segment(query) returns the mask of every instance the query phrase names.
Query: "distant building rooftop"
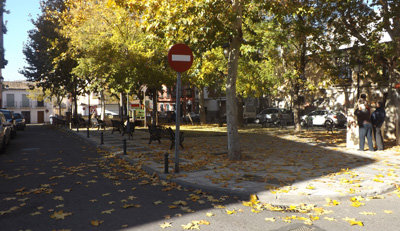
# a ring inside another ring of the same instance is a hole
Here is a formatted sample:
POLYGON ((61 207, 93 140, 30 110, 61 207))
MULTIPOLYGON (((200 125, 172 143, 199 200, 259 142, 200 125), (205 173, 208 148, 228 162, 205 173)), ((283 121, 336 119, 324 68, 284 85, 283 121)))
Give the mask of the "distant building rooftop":
POLYGON ((3 84, 3 89, 14 90, 27 90, 31 89, 28 87, 36 85, 34 84, 36 83, 25 81, 4 81, 3 84))

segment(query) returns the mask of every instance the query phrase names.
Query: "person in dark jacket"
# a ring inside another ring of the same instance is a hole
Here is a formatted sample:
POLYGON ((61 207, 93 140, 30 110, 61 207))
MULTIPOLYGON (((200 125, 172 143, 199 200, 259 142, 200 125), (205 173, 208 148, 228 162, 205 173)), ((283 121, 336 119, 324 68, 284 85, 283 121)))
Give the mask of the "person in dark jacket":
POLYGON ((382 125, 384 122, 386 115, 383 102, 379 102, 378 101, 376 110, 372 113, 371 117, 371 121, 373 126, 373 131, 375 135, 376 145, 378 150, 383 150, 384 148, 383 138, 382 136, 381 129, 382 125))
POLYGON ((360 102, 356 111, 355 110, 355 115, 356 115, 359 127, 359 149, 360 151, 364 151, 365 138, 367 138, 369 149, 370 151, 374 151, 374 149, 372 141, 372 128, 371 117, 369 107, 366 106, 363 102, 360 102))

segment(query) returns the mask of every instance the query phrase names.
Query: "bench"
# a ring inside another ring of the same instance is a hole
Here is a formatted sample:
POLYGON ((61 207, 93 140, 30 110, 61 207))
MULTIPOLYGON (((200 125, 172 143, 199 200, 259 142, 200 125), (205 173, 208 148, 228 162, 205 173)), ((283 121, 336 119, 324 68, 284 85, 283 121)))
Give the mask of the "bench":
POLYGON ((122 133, 124 129, 124 126, 122 121, 118 120, 111 120, 112 133, 111 131, 112 135, 114 131, 119 131, 117 132, 122 133))
POLYGON ((112 133, 112 135, 114 131, 118 131, 120 134, 121 132, 123 137, 126 134, 130 135, 129 136, 129 137, 133 136, 133 132, 135 131, 135 124, 134 122, 130 122, 125 125, 125 123, 119 120, 111 120, 112 133))
POLYGON ((80 117, 76 118, 72 118, 71 121, 71 122, 74 127, 85 127, 87 124, 85 120, 86 119, 84 119, 80 117))
POLYGON ((122 136, 124 136, 124 134, 128 134, 130 139, 130 137, 133 137, 133 133, 135 130, 135 123, 133 122, 127 122, 125 126, 125 124, 123 124, 123 129, 122 136))
MULTIPOLYGON (((150 126, 149 124, 148 129, 150 136, 149 140, 149 144, 151 144, 151 142, 157 140, 160 144, 161 142, 161 138, 168 138, 171 142, 170 149, 172 149, 175 145, 175 133, 172 129, 171 127, 165 128, 164 128, 160 126, 150 126)), ((179 139, 179 145, 184 149, 183 145, 184 137, 184 133, 182 132, 180 132, 179 139)))
POLYGON ((93 128, 96 128, 97 126, 98 130, 101 128, 103 128, 105 131, 106 124, 105 122, 99 119, 95 118, 91 118, 91 124, 93 128))
POLYGON ((54 117, 52 117, 52 124, 56 126, 60 125, 62 126, 66 126, 67 124, 66 120, 60 118, 54 117))

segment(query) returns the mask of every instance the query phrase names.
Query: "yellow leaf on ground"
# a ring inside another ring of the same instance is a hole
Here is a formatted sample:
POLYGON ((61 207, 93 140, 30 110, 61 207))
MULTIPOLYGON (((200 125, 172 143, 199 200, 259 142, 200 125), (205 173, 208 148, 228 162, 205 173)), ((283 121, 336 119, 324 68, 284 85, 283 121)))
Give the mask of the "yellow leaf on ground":
POLYGON ((29 214, 32 216, 40 215, 42 213, 40 211, 36 211, 36 212, 29 214))
POLYGON ((253 203, 250 201, 242 201, 243 206, 245 206, 252 207, 253 203))
POLYGON ((205 214, 207 215, 205 216, 210 217, 215 216, 215 214, 211 212, 209 212, 205 214))
POLYGON ((332 221, 336 221, 336 219, 334 218, 328 217, 324 217, 325 220, 332 221))
POLYGON ((187 202, 185 201, 180 200, 178 201, 173 202, 174 205, 179 205, 186 206, 187 204, 187 202))
POLYGON ((58 200, 62 201, 65 199, 61 196, 57 196, 53 197, 54 200, 58 200))
POLYGON ((364 226, 363 222, 362 221, 358 221, 354 218, 345 217, 347 218, 343 218, 343 220, 348 222, 349 224, 353 226, 354 225, 364 226))
POLYGON ((182 228, 185 230, 193 230, 197 229, 195 230, 200 230, 200 228, 198 224, 193 224, 192 222, 185 225, 182 225, 182 228))
POLYGON ((172 224, 173 223, 167 222, 162 223, 164 224, 160 224, 160 227, 163 229, 170 227, 172 227, 171 223, 172 224))
POLYGON ((265 218, 266 221, 275 222, 277 220, 274 218, 265 218))
POLYGON ((236 212, 236 210, 226 210, 226 213, 229 215, 237 213, 236 212))
POLYGON ((327 198, 325 199, 327 203, 326 206, 336 206, 340 204, 341 203, 336 200, 332 200, 329 198, 327 198))
POLYGON ((355 207, 359 207, 363 205, 364 205, 366 204, 358 201, 354 201, 356 202, 352 202, 351 206, 355 207))
POLYGON ((205 220, 202 220, 198 221, 191 221, 195 224, 204 225, 210 225, 210 222, 209 222, 205 220))
POLYGON ((57 220, 60 219, 65 219, 66 216, 69 216, 73 214, 71 213, 64 213, 63 210, 59 210, 61 211, 54 212, 51 216, 50 214, 50 217, 57 220))
POLYGON ((159 201, 152 202, 154 203, 152 204, 158 205, 163 203, 163 202, 159 200, 159 201))
POLYGON ((384 210, 384 213, 391 214, 394 212, 391 210, 384 210))
POLYGON ((251 194, 250 197, 250 202, 254 203, 254 204, 258 203, 258 199, 257 195, 253 194, 251 194))
POLYGON ((91 220, 91 222, 90 222, 92 226, 96 226, 96 227, 103 223, 105 221, 101 220, 91 220))
POLYGON ((253 208, 252 207, 251 212, 256 213, 260 213, 262 211, 258 210, 257 210, 253 208))
POLYGON ((314 186, 310 185, 309 185, 305 188, 307 189, 314 190, 316 188, 314 186))
POLYGON ((110 214, 114 211, 116 210, 114 209, 109 209, 111 210, 107 210, 100 212, 103 214, 110 214))

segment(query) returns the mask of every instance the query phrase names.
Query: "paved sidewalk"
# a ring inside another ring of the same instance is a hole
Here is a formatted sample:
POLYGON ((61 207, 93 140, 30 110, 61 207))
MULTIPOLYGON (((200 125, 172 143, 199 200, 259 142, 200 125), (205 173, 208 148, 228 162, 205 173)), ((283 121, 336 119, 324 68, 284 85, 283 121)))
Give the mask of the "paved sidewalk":
POLYGON ((400 153, 394 148, 385 151, 363 152, 315 142, 283 133, 277 135, 271 134, 265 139, 260 142, 258 134, 248 134, 242 141, 242 148, 244 155, 249 156, 245 161, 231 162, 226 160, 226 147, 223 143, 226 137, 222 135, 209 137, 191 136, 185 136, 184 149, 180 151, 180 174, 164 174, 164 153, 170 153, 169 172, 173 172, 174 164, 173 165, 174 154, 169 149, 169 140, 163 139, 161 145, 156 142, 148 144, 149 135, 147 131, 137 129, 131 139, 121 136, 118 132, 90 130, 90 138, 87 138, 86 129, 78 133, 74 130, 70 131, 98 146, 99 149, 107 151, 133 162, 141 162, 144 169, 150 172, 155 172, 161 177, 188 186, 211 191, 221 191, 243 195, 256 194, 260 201, 276 205, 286 205, 303 203, 320 205, 327 203, 327 199, 336 200, 341 200, 356 196, 376 196, 395 189, 396 185, 400 185, 400 153), (250 149, 264 153, 262 157, 252 158, 249 152, 250 149), (127 139, 127 155, 122 155, 123 139, 127 139), (103 131, 104 144, 100 146, 100 135, 103 131), (204 153, 204 148, 209 151, 204 153))

